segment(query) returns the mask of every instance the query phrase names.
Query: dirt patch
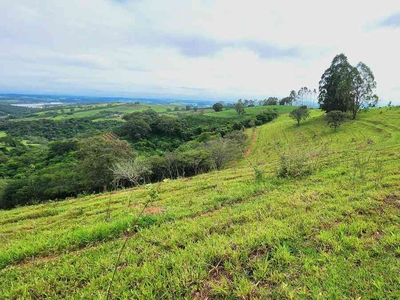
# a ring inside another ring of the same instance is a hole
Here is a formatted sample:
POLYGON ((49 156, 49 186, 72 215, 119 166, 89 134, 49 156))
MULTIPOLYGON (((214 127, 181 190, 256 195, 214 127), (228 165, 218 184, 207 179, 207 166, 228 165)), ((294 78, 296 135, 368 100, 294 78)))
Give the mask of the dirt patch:
POLYGON ((386 196, 383 201, 388 204, 390 205, 394 205, 396 208, 400 208, 400 198, 398 194, 394 193, 391 194, 386 196))
POLYGON ((218 265, 212 268, 209 272, 209 279, 205 282, 202 285, 201 289, 194 291, 192 295, 192 299, 201 300, 205 300, 210 299, 212 288, 212 286, 221 282, 222 277, 225 277, 230 283, 232 279, 232 278, 228 272, 224 269, 224 267, 218 264, 218 265))
POLYGON ((149 207, 144 210, 144 214, 149 215, 155 215, 164 213, 165 211, 164 209, 159 207, 154 206, 150 206, 152 207, 149 207))
POLYGON ((249 257, 249 261, 252 261, 257 260, 266 255, 272 250, 272 247, 268 246, 265 246, 265 247, 258 249, 256 249, 250 253, 249 257))

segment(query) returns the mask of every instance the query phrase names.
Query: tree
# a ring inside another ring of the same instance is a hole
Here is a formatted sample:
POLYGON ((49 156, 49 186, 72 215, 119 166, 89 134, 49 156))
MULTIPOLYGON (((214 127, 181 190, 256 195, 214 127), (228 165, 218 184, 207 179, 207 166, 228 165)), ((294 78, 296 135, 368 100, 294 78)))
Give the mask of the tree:
POLYGON ((307 119, 309 116, 309 112, 307 106, 300 106, 300 107, 294 110, 289 114, 290 118, 291 118, 297 121, 297 126, 301 125, 300 124, 300 121, 303 120, 307 119))
POLYGON ((107 189, 113 181, 114 177, 112 170, 112 166, 118 162, 127 160, 133 157, 133 154, 130 146, 128 142, 120 140, 105 140, 100 137, 93 137, 82 141, 79 144, 79 148, 77 155, 80 161, 79 165, 79 169, 85 179, 87 187, 93 190, 99 191, 107 189))
POLYGON ((319 103, 321 109, 327 112, 334 110, 339 110, 343 112, 347 112, 352 96, 352 78, 353 67, 349 63, 346 56, 343 54, 336 55, 332 62, 330 67, 324 72, 319 83, 319 103))
POLYGON ((290 93, 289 97, 291 98, 291 103, 290 101, 291 106, 294 102, 296 102, 298 98, 297 95, 297 94, 293 89, 290 93))
POLYGON ((214 109, 215 113, 216 112, 222 111, 223 108, 223 104, 219 102, 218 102, 216 103, 211 107, 214 109))
POLYGON ((113 173, 114 177, 114 181, 118 186, 123 185, 126 183, 129 183, 134 185, 138 185, 146 182, 146 178, 152 174, 149 163, 144 159, 140 157, 136 157, 133 161, 131 158, 123 161, 119 161, 113 164, 111 169, 113 173))
POLYGON ((127 136, 131 141, 139 140, 148 137, 151 131, 151 128, 149 124, 142 119, 132 119, 134 118, 130 119, 124 124, 123 129, 123 135, 127 136))
POLYGON ((309 94, 309 89, 307 87, 303 87, 298 91, 298 95, 301 99, 301 104, 304 105, 304 98, 308 96, 309 94))
POLYGON ((241 152, 240 146, 236 143, 234 141, 223 138, 219 138, 214 140, 208 141, 205 145, 205 149, 210 153, 210 157, 216 169, 221 169, 225 164, 231 160, 240 156, 241 152))
POLYGON ((330 67, 325 71, 321 78, 319 85, 319 100, 320 108, 327 112, 334 110, 339 110, 343 112, 352 111, 352 118, 355 119, 356 115, 360 108, 373 106, 378 102, 378 97, 372 92, 376 88, 376 84, 374 76, 370 68, 361 62, 356 67, 352 67, 343 53, 334 57, 330 67))
POLYGON ((73 140, 63 140, 59 141, 55 141, 50 143, 49 145, 48 158, 53 158, 57 156, 61 156, 72 151, 76 151, 78 147, 78 145, 77 141, 73 140))
POLYGON ((337 110, 332 110, 334 111, 331 111, 326 114, 326 118, 328 125, 336 131, 336 130, 342 123, 345 119, 345 113, 341 111, 337 110))
POLYGON ((238 101, 235 106, 235 109, 238 114, 238 115, 242 115, 245 114, 244 106, 241 100, 238 100, 238 101))
POLYGON ((356 119, 356 115, 360 108, 364 107, 368 107, 375 106, 378 101, 377 95, 373 94, 373 91, 376 87, 376 82, 373 74, 371 70, 368 66, 361 62, 359 62, 357 66, 353 69, 353 90, 354 96, 350 104, 350 108, 352 112, 352 119, 356 119))
POLYGON ((292 101, 291 97, 285 97, 280 100, 279 101, 279 105, 290 105, 292 101))
POLYGON ((266 102, 266 105, 277 105, 278 103, 278 98, 274 97, 269 97, 266 102))

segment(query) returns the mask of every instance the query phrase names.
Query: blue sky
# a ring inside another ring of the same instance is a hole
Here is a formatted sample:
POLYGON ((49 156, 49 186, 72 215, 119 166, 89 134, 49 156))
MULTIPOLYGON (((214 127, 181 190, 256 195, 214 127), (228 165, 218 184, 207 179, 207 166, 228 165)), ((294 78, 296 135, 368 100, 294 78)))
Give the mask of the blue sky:
POLYGON ((389 100, 400 105, 400 3, 396 1, 270 1, 197 1, 95 0, 77 0, 59 1, 37 0, 0 0, 0 92, 75 94, 89 95, 234 100, 241 98, 263 99, 270 96, 286 97, 292 89, 298 90, 302 86, 317 88, 320 77, 335 55, 344 52, 355 66, 360 60, 367 64, 374 72, 378 85, 377 92, 385 105, 389 100))

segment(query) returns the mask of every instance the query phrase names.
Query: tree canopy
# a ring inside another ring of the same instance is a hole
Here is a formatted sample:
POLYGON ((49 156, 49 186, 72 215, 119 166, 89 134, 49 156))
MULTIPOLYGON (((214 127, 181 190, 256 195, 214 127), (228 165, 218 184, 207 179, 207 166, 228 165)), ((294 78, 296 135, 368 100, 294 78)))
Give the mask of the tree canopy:
POLYGON ((217 112, 222 111, 223 107, 223 104, 219 102, 215 103, 212 107, 214 110, 215 111, 217 112))
POLYGON ((327 112, 338 110, 344 112, 350 111, 354 120, 357 113, 361 107, 374 106, 378 100, 378 97, 372 92, 376 88, 376 84, 374 76, 370 68, 361 62, 355 67, 351 66, 344 54, 340 54, 335 56, 330 66, 323 74, 319 83, 319 100, 320 108, 327 112))
POLYGON ((238 101, 235 106, 235 109, 238 114, 241 115, 245 114, 244 106, 241 100, 238 100, 238 101))
POLYGON ((309 116, 309 111, 307 107, 308 106, 302 106, 298 108, 291 111, 289 115, 290 117, 291 118, 297 121, 297 126, 299 126, 301 121, 307 119, 309 116))

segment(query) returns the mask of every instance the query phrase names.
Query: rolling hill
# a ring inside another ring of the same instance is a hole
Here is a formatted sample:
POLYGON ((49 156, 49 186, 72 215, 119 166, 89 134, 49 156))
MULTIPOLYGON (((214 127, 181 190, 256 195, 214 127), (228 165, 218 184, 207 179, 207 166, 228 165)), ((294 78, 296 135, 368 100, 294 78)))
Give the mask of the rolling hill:
POLYGON ((400 108, 382 108, 361 112, 357 120, 345 122, 336 132, 327 126, 322 113, 316 109, 300 127, 286 115, 256 129, 248 154, 225 170, 99 195, 83 195, 75 199, 17 208, 9 211, 0 211, 0 295, 5 299, 94 299, 106 299, 110 280, 115 269, 116 273, 110 291, 110 299, 202 299, 217 298, 242 299, 291 298, 352 299, 398 299, 400 282, 400 108), (118 261, 121 247, 126 240, 127 245, 118 261))

